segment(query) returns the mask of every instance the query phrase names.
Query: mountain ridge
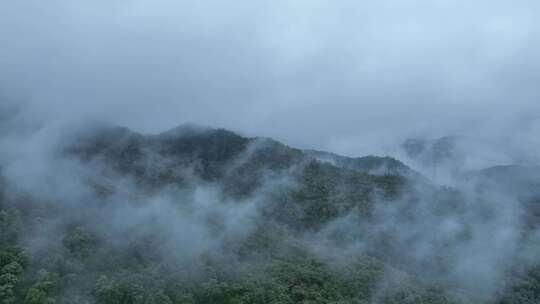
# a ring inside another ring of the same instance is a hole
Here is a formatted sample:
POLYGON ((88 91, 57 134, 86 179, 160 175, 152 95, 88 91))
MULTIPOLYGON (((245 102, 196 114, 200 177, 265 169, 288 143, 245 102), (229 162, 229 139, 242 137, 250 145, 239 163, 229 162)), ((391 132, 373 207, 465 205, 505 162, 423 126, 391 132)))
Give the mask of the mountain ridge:
POLYGON ((436 185, 398 160, 388 157, 347 157, 328 152, 296 149, 269 138, 243 137, 231 131, 187 125, 157 134, 144 135, 122 127, 96 127, 75 132, 48 158, 38 158, 48 170, 29 172, 38 183, 22 188, 29 191, 12 191, 8 184, 18 181, 8 176, 5 183, 0 179, 0 277, 9 277, 16 283, 5 284, 0 278, 0 287, 9 292, 11 300, 27 303, 87 303, 108 304, 127 303, 218 304, 317 303, 450 304, 489 303, 503 304, 518 303, 524 293, 538 299, 533 287, 540 283, 540 270, 522 252, 534 252, 534 232, 540 217, 525 217, 530 226, 507 226, 509 218, 520 222, 523 215, 519 212, 504 214, 512 206, 505 201, 491 201, 491 184, 481 191, 467 192, 463 189, 436 185), (480 251, 480 256, 496 256, 480 264, 494 270, 483 278, 498 278, 479 291, 465 279, 475 265, 468 264, 470 250, 480 251), (516 247, 497 248, 501 240, 516 247))

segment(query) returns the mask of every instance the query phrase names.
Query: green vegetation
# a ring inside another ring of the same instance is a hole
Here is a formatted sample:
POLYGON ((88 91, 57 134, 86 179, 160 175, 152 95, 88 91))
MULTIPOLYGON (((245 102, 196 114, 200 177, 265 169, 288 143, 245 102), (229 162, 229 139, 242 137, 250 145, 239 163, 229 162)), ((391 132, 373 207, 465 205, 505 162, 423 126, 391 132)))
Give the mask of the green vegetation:
MULTIPOLYGON (((342 166, 319 161, 305 153, 270 140, 244 138, 224 130, 177 130, 157 136, 144 137, 119 128, 87 137, 66 150, 69 156, 80 159, 84 165, 104 164, 109 177, 133 179, 137 189, 137 203, 173 187, 182 196, 200 184, 216 186, 223 204, 232 201, 239 205, 252 200, 260 203, 260 216, 252 227, 241 227, 247 233, 225 238, 224 243, 191 253, 181 251, 194 246, 195 240, 188 240, 178 248, 166 242, 172 236, 158 226, 130 226, 128 235, 117 232, 115 226, 127 221, 144 207, 136 203, 121 211, 123 217, 107 222, 111 226, 101 227, 99 213, 91 210, 116 210, 115 195, 120 192, 119 186, 104 180, 91 181, 92 200, 76 205, 78 212, 52 201, 39 199, 39 194, 12 193, 9 197, 5 195, 6 183, 0 183, 0 304, 71 304, 75 303, 102 304, 199 304, 273 304, 301 303, 368 304, 434 304, 467 303, 457 290, 448 289, 414 271, 406 254, 392 247, 392 238, 376 240, 378 245, 362 250, 345 250, 348 239, 338 233, 323 238, 331 245, 323 246, 319 235, 336 220, 350 217, 366 226, 376 221, 376 204, 385 203, 400 206, 397 221, 419 220, 418 209, 419 192, 411 184, 421 182, 399 161, 372 157, 359 160, 342 160, 342 166), (394 174, 373 175, 368 172, 381 164, 390 165, 394 174), (61 217, 70 212, 79 216, 61 217)), ((493 304, 540 303, 540 273, 537 267, 515 276, 493 304)), ((463 211, 462 196, 456 190, 437 187, 424 183, 425 194, 434 214, 458 215, 463 211)), ((205 218, 210 235, 219 235, 223 225, 219 219, 205 218)), ((362 230, 352 231, 353 241, 363 240, 362 230)))

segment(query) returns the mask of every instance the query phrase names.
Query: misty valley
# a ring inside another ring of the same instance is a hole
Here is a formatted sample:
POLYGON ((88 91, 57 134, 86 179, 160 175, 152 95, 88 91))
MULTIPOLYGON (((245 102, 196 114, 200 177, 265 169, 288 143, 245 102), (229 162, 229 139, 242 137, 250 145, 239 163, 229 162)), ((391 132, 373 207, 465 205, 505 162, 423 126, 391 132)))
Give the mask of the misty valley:
POLYGON ((0 304, 540 304, 540 0, 59 0, 0 0, 0 304))
POLYGON ((413 139, 401 145, 408 162, 390 157, 368 156, 353 158, 328 152, 293 148, 269 138, 246 137, 227 130, 185 125, 154 135, 144 135, 125 128, 104 124, 87 124, 74 127, 46 127, 25 136, 5 136, 0 175, 0 304, 132 304, 248 304, 324 303, 347 304, 540 304, 540 167, 504 164, 472 170, 460 170, 453 137, 433 141, 413 139), (453 177, 453 182, 441 183, 428 173, 437 170, 439 176, 445 172, 453 177))

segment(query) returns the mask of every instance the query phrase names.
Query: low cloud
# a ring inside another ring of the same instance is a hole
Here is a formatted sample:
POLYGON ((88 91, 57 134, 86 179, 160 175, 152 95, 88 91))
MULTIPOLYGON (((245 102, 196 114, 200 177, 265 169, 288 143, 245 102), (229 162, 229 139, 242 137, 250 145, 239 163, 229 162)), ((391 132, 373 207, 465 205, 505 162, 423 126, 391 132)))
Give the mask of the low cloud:
POLYGON ((226 5, 218 1, 115 1, 72 2, 23 0, 1 3, 0 95, 3 100, 26 104, 28 120, 46 122, 89 118, 109 121, 144 132, 158 132, 186 122, 229 128, 247 134, 273 137, 292 145, 333 151, 356 156, 370 154, 393 154, 398 141, 415 136, 437 137, 451 135, 487 138, 500 144, 508 143, 536 152, 540 147, 535 137, 539 125, 536 83, 539 77, 536 50, 539 45, 538 3, 531 1, 427 1, 423 0, 378 2, 279 1, 265 2, 244 1, 226 5))

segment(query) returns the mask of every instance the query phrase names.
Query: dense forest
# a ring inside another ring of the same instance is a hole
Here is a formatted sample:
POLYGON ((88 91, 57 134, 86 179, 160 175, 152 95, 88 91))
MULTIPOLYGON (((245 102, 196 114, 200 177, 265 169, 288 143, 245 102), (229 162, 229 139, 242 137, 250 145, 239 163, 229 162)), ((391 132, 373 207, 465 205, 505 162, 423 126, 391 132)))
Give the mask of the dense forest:
POLYGON ((467 174, 462 185, 439 185, 394 158, 375 156, 352 158, 325 152, 299 150, 266 138, 247 138, 226 130, 184 126, 156 135, 142 135, 120 127, 101 126, 64 132, 59 140, 38 140, 18 159, 2 164, 0 187, 0 304, 50 304, 87 303, 91 304, 270 303, 443 304, 449 303, 522 304, 540 303, 540 195, 536 192, 540 183, 535 173, 523 174, 525 168, 492 168, 467 174))

